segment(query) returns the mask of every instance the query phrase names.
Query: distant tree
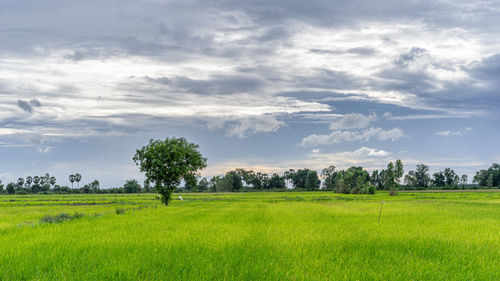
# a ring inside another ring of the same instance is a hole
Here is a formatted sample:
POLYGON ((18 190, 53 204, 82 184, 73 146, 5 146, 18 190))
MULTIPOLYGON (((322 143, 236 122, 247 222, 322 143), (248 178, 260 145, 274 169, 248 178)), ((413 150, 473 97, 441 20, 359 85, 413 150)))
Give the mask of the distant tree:
POLYGON ((230 171, 219 181, 218 182, 217 191, 232 192, 241 190, 243 187, 242 179, 240 175, 234 171, 230 171))
POLYGON ((49 178, 49 182, 52 186, 53 189, 56 182, 56 178, 53 176, 49 178))
POLYGON ((491 167, 486 170, 482 169, 484 170, 477 171, 474 177, 473 182, 478 184, 479 186, 498 187, 500 188, 500 165, 496 163, 494 163, 491 167))
POLYGON ((140 191, 141 187, 137 180, 135 179, 131 179, 133 180, 127 180, 123 187, 125 193, 137 193, 140 191))
POLYGON ((321 177, 323 178, 323 188, 329 190, 334 189, 336 185, 336 181, 337 171, 335 171, 336 167, 332 165, 328 167, 323 169, 321 173, 321 177))
POLYGON ((8 185, 7 183, 6 190, 8 194, 14 194, 16 188, 16 184, 12 182, 11 181, 8 185))
POLYGON ((236 173, 241 177, 243 182, 244 182, 244 185, 249 186, 251 185, 253 188, 254 182, 256 179, 256 174, 251 170, 247 170, 240 168, 239 168, 235 170, 235 174, 236 173))
POLYGON ((468 178, 469 177, 465 174, 464 173, 461 177, 461 180, 462 188, 465 189, 467 184, 468 178))
POLYGON ((34 176, 33 179, 34 184, 39 184, 40 182, 40 177, 38 176, 34 176))
POLYGON ((307 173, 305 182, 305 186, 307 190, 315 190, 319 189, 321 183, 316 171, 309 170, 307 173))
POLYGON ((269 178, 269 179, 267 182, 267 189, 284 189, 286 188, 286 184, 284 178, 275 173, 273 173, 269 178))
POLYGON ((385 169, 383 169, 379 172, 378 177, 378 181, 376 185, 376 188, 379 190, 387 190, 386 177, 386 173, 387 173, 385 169))
POLYGON ((202 192, 204 191, 208 191, 210 185, 208 181, 205 177, 201 179, 198 184, 198 190, 202 192))
POLYGON ((357 167, 353 166, 344 171, 344 170, 337 171, 336 178, 336 192, 341 193, 349 194, 351 193, 355 194, 364 193, 375 193, 375 186, 371 185, 371 178, 369 173, 361 167, 357 167))
POLYGON ((411 189, 416 187, 418 186, 418 182, 415 174, 417 173, 414 171, 409 171, 407 175, 405 175, 404 180, 405 184, 407 189, 411 189))
POLYGON ((433 186, 440 188, 444 187, 446 185, 444 173, 440 171, 433 174, 433 178, 432 180, 433 186))
POLYGON ((389 162, 386 172, 385 177, 386 184, 389 191, 390 195, 396 195, 399 188, 401 178, 403 174, 403 165, 401 160, 396 160, 395 165, 391 162, 389 162))
POLYGON ((487 182, 486 186, 489 187, 493 187, 494 185, 494 174, 491 174, 491 172, 488 176, 487 182))
POLYGON ((416 166, 416 170, 414 171, 409 171, 407 175, 405 176, 404 180, 406 185, 408 189, 416 188, 417 189, 424 189, 428 188, 430 180, 429 173, 428 175, 429 169, 428 165, 422 164, 417 164, 416 166))
POLYGON ((446 168, 443 173, 443 174, 445 178, 445 185, 446 187, 456 189, 458 186, 459 180, 459 176, 455 173, 453 169, 449 168, 446 168))
POLYGON ((35 194, 39 192, 42 191, 42 186, 38 183, 34 183, 31 187, 31 191, 34 195, 35 194))
POLYGON ((71 183, 73 189, 73 184, 75 180, 75 175, 71 174, 70 176, 69 174, 69 180, 71 183))
POLYGON ((428 166, 424 164, 417 164, 416 167, 415 175, 416 181, 416 187, 422 188, 424 189, 428 187, 430 182, 429 170, 429 166, 428 166))
POLYGON ((27 188, 30 189, 31 185, 31 184, 33 180, 31 176, 27 176, 29 177, 26 177, 25 183, 27 188))
POLYGON ((100 184, 98 180, 95 180, 90 183, 90 192, 94 193, 98 193, 98 192, 100 188, 100 184))
POLYGON ((145 172, 146 178, 150 181, 155 183, 156 190, 160 193, 163 203, 167 206, 171 198, 171 194, 180 183, 182 179, 194 174, 199 170, 206 167, 206 158, 203 158, 201 154, 198 150, 199 146, 193 143, 188 142, 185 138, 167 138, 164 140, 151 140, 149 144, 137 150, 133 158, 134 162, 140 166, 141 172, 145 172))
POLYGON ((152 191, 152 188, 149 181, 146 179, 143 184, 144 192, 148 193, 152 191))
POLYGON ((307 169, 300 169, 296 171, 292 169, 288 170, 290 171, 285 172, 285 178, 291 180, 292 183, 295 189, 296 188, 307 189, 306 182, 307 176, 310 170, 306 168, 307 169))
POLYGON ((378 170, 374 170, 373 172, 372 170, 372 173, 370 177, 370 183, 375 186, 377 186, 379 182, 379 172, 378 170))
POLYGON ((209 182, 209 191, 214 192, 218 191, 217 188, 218 184, 221 180, 221 176, 219 175, 212 177, 209 182))
POLYGON ((18 187, 22 188, 22 187, 24 184, 24 179, 22 178, 18 178, 18 179, 17 183, 18 187))
POLYGON ((1 180, 0 181, 0 194, 2 194, 4 189, 4 186, 1 180))
POLYGON ((77 188, 79 188, 79 182, 80 182, 82 178, 81 174, 77 173, 74 175, 74 179, 77 183, 77 188))

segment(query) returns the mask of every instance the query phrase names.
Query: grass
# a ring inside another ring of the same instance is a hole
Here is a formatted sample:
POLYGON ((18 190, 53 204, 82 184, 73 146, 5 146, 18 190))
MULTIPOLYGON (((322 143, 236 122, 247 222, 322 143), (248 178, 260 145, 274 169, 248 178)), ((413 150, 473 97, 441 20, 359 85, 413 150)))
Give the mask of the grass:
POLYGON ((393 198, 382 192, 375 195, 341 195, 328 192, 279 193, 202 194, 182 194, 184 201, 174 200, 169 207, 164 207, 151 195, 66 195, 0 196, 0 280, 500 280, 500 193, 491 192, 473 193, 403 193, 393 198), (62 214, 78 214, 78 219, 65 219, 57 223, 40 223, 44 216, 56 217, 62 214), (387 202, 383 207, 381 219, 377 224, 381 200, 387 202))

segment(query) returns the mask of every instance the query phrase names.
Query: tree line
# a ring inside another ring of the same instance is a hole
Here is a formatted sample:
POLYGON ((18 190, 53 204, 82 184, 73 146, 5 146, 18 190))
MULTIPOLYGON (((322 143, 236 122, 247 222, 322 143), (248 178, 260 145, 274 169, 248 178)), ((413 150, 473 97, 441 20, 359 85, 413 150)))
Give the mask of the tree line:
POLYGON ((251 170, 239 169, 232 170, 223 175, 214 176, 209 179, 205 177, 198 180, 194 178, 186 182, 183 188, 178 187, 177 191, 204 192, 231 192, 257 190, 283 190, 290 189, 310 191, 317 190, 331 190, 339 193, 366 194, 372 194, 377 190, 386 190, 392 193, 398 190, 452 189, 459 189, 484 187, 491 188, 500 187, 500 164, 493 164, 489 169, 477 171, 472 184, 468 184, 468 175, 459 176, 453 169, 449 168, 431 174, 429 166, 424 164, 417 164, 415 170, 410 170, 404 176, 404 167, 401 159, 394 162, 389 162, 386 169, 376 170, 370 172, 360 167, 353 166, 344 170, 338 170, 333 165, 321 170, 319 175, 316 171, 305 168, 296 170, 292 169, 286 171, 281 175, 276 173, 268 174, 251 170))
MULTIPOLYGON (((393 194, 398 190, 454 189, 477 188, 481 187, 492 188, 500 188, 500 165, 495 163, 490 168, 477 171, 473 179, 473 184, 468 184, 468 175, 459 176, 453 169, 449 168, 431 174, 429 166, 424 164, 417 164, 415 170, 409 170, 403 178, 403 164, 401 160, 397 160, 388 164, 386 169, 376 170, 370 172, 360 167, 354 166, 344 170, 339 170, 333 165, 321 170, 319 175, 317 171, 306 168, 296 170, 291 168, 280 175, 276 173, 268 174, 240 168, 230 171, 223 175, 219 175, 209 178, 192 175, 186 179, 184 186, 177 186, 176 192, 229 192, 252 191, 268 191, 301 190, 307 191, 324 190, 347 194, 372 194, 379 190, 386 190, 393 194)), ((149 181, 145 180, 142 186, 136 179, 127 180, 123 186, 110 188, 101 188, 98 179, 79 187, 82 176, 78 173, 68 177, 72 187, 56 184, 56 178, 47 173, 43 176, 30 176, 18 179, 17 183, 11 182, 5 186, 0 179, 0 194, 53 194, 118 193, 145 193, 154 192, 154 188, 149 181), (74 181, 78 184, 78 188, 73 188, 74 181)))
POLYGON ((43 176, 28 176, 25 178, 18 178, 17 182, 11 182, 5 185, 0 179, 0 194, 82 194, 100 194, 139 193, 146 193, 153 192, 153 188, 146 182, 142 188, 136 179, 127 180, 123 186, 110 188, 101 188, 98 180, 94 180, 84 185, 80 188, 79 184, 82 178, 81 173, 73 174, 68 177, 72 187, 65 185, 56 185, 56 178, 47 173, 43 176), (78 187, 73 189, 73 184, 76 180, 78 187))

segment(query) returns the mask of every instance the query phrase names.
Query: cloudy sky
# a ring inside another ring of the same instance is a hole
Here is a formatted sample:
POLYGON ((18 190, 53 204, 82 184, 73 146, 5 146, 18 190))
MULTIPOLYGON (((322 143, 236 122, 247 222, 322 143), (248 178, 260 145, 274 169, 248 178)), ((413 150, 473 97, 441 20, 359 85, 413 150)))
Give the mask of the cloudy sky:
POLYGON ((149 139, 182 136, 198 144, 209 163, 203 175, 210 176, 238 167, 270 172, 306 167, 317 170, 332 165, 342 168, 359 164, 369 169, 382 168, 391 160, 402 159, 406 170, 415 168, 416 163, 427 163, 433 172, 448 167, 472 176, 476 170, 500 161, 500 28, 500 1, 400 1, 388 0, 376 1, 230 0, 134 1, 0 0, 0 179, 5 182, 30 175, 49 173, 56 176, 59 184, 68 184, 67 174, 81 172, 83 184, 97 178, 103 187, 118 186, 131 178, 144 179, 131 159, 136 149, 146 144, 149 139))

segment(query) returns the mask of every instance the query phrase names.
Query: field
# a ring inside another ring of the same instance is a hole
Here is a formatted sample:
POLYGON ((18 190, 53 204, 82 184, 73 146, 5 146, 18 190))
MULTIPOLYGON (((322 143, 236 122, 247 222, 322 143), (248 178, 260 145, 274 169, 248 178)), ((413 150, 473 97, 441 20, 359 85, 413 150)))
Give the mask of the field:
POLYGON ((182 194, 184 200, 175 200, 166 208, 151 194, 129 195, 72 195, 0 196, 0 280, 500 280, 500 193, 491 192, 473 193, 402 193, 393 198, 382 192, 375 195, 341 195, 328 192, 291 192, 285 193, 191 194, 182 194), (383 206, 380 222, 377 221, 382 200, 386 202, 383 206))

